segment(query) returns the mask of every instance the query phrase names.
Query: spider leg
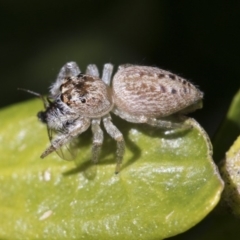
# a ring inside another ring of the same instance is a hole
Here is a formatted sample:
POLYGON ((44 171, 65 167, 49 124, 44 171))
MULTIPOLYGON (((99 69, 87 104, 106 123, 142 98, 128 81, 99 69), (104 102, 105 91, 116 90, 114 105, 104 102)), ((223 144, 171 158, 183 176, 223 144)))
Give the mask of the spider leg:
POLYGON ((92 159, 93 163, 97 163, 99 158, 100 153, 102 144, 103 142, 103 132, 100 126, 101 119, 93 119, 91 123, 91 127, 93 135, 93 139, 92 154, 92 159))
POLYGON ((105 128, 107 132, 117 143, 116 160, 117 161, 115 173, 119 173, 121 165, 125 150, 125 145, 122 133, 118 130, 116 126, 112 123, 112 120, 110 114, 107 114, 107 115, 103 117, 103 123, 105 128))
POLYGON ((113 65, 109 63, 105 64, 104 65, 102 77, 103 82, 107 84, 109 86, 110 86, 111 78, 113 70, 113 65))
POLYGON ((76 62, 67 62, 60 70, 60 71, 55 82, 55 83, 52 84, 50 88, 51 97, 55 98, 60 92, 60 87, 63 83, 64 79, 68 78, 66 77, 77 76, 80 72, 80 70, 76 62))
POLYGON ((97 66, 94 64, 90 64, 87 66, 86 73, 86 74, 97 77, 99 77, 99 72, 97 66))
POLYGON ((40 157, 43 158, 44 158, 50 154, 51 153, 60 148, 82 133, 88 129, 90 125, 90 120, 91 119, 87 118, 80 117, 80 118, 76 120, 74 124, 73 123, 70 129, 69 129, 67 134, 63 131, 61 132, 60 130, 58 133, 55 137, 51 142, 51 145, 44 151, 40 157))
MULTIPOLYGON (((115 107, 112 111, 118 116, 125 120, 129 122, 136 123, 145 123, 155 127, 166 129, 177 129, 175 128, 184 129, 188 129, 192 127, 193 126, 188 125, 183 122, 172 122, 171 120, 165 119, 159 119, 152 117, 148 117, 143 115, 141 116, 135 116, 130 114, 115 107)), ((181 120, 181 116, 177 116, 175 117, 181 120)))
POLYGON ((66 78, 69 77, 73 76, 77 76, 80 72, 80 70, 77 64, 78 63, 71 61, 73 62, 68 62, 61 68, 57 77, 57 80, 55 81, 61 81, 66 78))
MULTIPOLYGON (((186 124, 183 122, 178 122, 180 123, 173 122, 169 120, 165 120, 153 118, 147 118, 147 119, 146 123, 152 126, 164 129, 179 129, 184 130, 191 129, 192 127, 191 125, 187 124, 186 124)), ((181 119, 180 116, 179 119, 181 119)))

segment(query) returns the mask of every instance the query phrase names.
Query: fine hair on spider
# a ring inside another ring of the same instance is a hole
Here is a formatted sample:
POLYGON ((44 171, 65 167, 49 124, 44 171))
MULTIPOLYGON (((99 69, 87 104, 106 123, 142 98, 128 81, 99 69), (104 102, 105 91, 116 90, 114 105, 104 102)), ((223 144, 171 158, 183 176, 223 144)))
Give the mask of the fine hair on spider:
POLYGON ((105 64, 103 70, 101 79, 96 64, 88 64, 85 75, 81 72, 78 66, 75 62, 68 62, 61 68, 56 80, 51 86, 49 96, 45 99, 41 94, 25 89, 20 89, 36 96, 42 99, 44 106, 44 111, 40 111, 37 116, 41 121, 47 125, 48 133, 51 145, 42 153, 41 158, 48 156, 52 152, 56 151, 60 157, 67 160, 75 157, 71 150, 71 145, 77 137, 91 126, 93 135, 92 154, 92 162, 97 164, 104 137, 100 125, 101 121, 106 131, 117 143, 116 158, 116 166, 115 173, 119 173, 125 149, 124 137, 117 127, 113 124, 110 113, 112 113, 129 122, 136 123, 145 123, 155 127, 166 129, 186 128, 185 122, 173 122, 166 118, 173 115, 180 117, 197 109, 202 107, 202 102, 203 94, 198 88, 188 81, 170 72, 154 67, 142 66, 127 64, 119 66, 117 71, 112 79, 113 65, 109 63, 105 64))

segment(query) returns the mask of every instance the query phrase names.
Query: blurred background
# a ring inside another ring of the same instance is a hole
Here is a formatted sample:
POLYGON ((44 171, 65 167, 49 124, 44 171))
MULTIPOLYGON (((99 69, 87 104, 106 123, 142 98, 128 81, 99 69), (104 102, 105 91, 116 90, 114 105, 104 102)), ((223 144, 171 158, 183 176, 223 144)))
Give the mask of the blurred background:
POLYGON ((17 91, 18 87, 26 88, 41 93, 47 94, 49 85, 54 81, 59 70, 67 61, 77 61, 83 73, 88 63, 96 63, 101 70, 104 63, 109 62, 115 64, 115 71, 118 64, 128 63, 155 66, 171 71, 193 82, 205 93, 204 102, 204 108, 192 114, 208 132, 212 136, 223 118, 234 94, 238 91, 239 86, 240 30, 240 1, 213 1, 145 0, 119 1, 105 0, 99 1, 89 0, 47 1, 41 0, 29 1, 3 0, 0 4, 0 24, 1 28, 0 41, 1 80, 0 108, 34 97, 26 93, 17 91))

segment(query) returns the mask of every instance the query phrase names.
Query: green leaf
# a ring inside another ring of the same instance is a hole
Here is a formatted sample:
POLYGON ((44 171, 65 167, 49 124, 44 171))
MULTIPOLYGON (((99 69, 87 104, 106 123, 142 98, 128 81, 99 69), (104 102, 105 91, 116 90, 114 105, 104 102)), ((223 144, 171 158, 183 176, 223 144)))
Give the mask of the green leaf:
POLYGON ((192 119, 186 120, 193 125, 193 129, 182 131, 177 130, 171 134, 146 125, 128 123, 116 117, 112 119, 124 135, 127 149, 121 171, 118 175, 114 175, 115 165, 114 156, 117 144, 105 134, 104 144, 99 164, 91 165, 91 131, 84 132, 80 138, 80 154, 77 160, 72 162, 63 161, 54 153, 42 161, 39 156, 49 144, 45 126, 38 122, 35 115, 42 108, 39 100, 34 100, 4 109, 0 113, 1 124, 0 129, 0 151, 1 155, 0 166, 0 219, 2 219, 0 226, 0 238, 9 239, 129 239, 161 239, 175 235, 185 231, 198 223, 212 210, 219 200, 223 188, 223 184, 211 157, 212 152, 210 143, 206 134, 200 126, 192 119))
POLYGON ((216 135, 213 140, 214 152, 214 159, 218 161, 221 161, 225 156, 226 151, 228 150, 239 134, 240 130, 240 91, 238 91, 238 92, 234 97, 227 114, 216 135))
POLYGON ((225 183, 227 183, 223 193, 223 199, 231 209, 234 214, 239 217, 240 215, 240 138, 239 136, 226 154, 226 159, 222 162, 220 170, 225 183))
POLYGON ((220 148, 225 150, 224 153, 226 152, 224 160, 221 164, 221 173, 226 185, 223 196, 223 200, 227 203, 228 207, 230 207, 233 214, 238 217, 240 216, 240 169, 240 138, 239 134, 240 126, 240 90, 234 97, 227 115, 226 119, 223 124, 215 140, 216 148, 220 148), (228 139, 228 145, 232 144, 232 145, 227 153, 228 146, 224 146, 226 139, 228 139))

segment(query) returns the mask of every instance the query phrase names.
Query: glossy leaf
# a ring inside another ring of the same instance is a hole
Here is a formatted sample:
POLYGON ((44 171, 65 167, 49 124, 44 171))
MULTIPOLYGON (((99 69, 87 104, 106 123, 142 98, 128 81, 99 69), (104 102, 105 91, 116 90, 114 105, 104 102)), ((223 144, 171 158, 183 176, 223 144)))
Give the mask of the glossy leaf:
POLYGON ((187 230, 199 222, 212 210, 219 200, 223 185, 216 168, 211 157, 212 152, 210 143, 205 133, 194 120, 188 120, 194 127, 188 130, 179 130, 167 132, 147 126, 128 123, 116 117, 112 119, 124 135, 126 143, 126 153, 121 171, 118 175, 114 174, 115 165, 114 156, 116 148, 116 143, 105 134, 105 138, 100 162, 96 165, 91 165, 91 131, 89 130, 81 135, 79 145, 80 153, 76 161, 71 162, 63 161, 54 153, 42 161, 39 156, 49 144, 45 126, 37 121, 36 114, 42 108, 39 100, 34 100, 4 109, 0 112, 1 125, 0 130, 0 219, 2 219, 0 226, 0 238, 7 239, 129 239, 161 239, 175 235, 187 230))

